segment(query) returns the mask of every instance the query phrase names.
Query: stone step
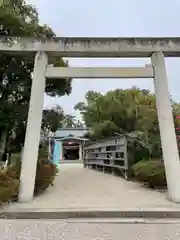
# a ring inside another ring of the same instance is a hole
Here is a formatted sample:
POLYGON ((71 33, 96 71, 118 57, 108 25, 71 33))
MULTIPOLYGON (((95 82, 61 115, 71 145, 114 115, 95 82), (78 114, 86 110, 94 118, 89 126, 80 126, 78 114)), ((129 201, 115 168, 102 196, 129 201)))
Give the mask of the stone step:
POLYGON ((133 218, 144 219, 176 219, 180 218, 180 209, 149 209, 145 210, 141 209, 137 210, 108 210, 88 209, 90 210, 74 209, 67 210, 59 209, 17 209, 14 211, 10 211, 2 210, 0 213, 0 219, 55 219, 96 219, 100 218, 113 219, 133 218))

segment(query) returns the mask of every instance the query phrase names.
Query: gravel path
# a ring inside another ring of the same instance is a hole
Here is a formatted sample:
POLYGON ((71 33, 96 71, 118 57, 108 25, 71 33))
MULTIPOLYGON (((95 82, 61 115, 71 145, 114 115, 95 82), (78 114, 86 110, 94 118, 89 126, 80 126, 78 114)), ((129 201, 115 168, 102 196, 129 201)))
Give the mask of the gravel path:
POLYGON ((60 168, 60 172, 56 179, 55 186, 51 187, 48 191, 40 196, 35 198, 32 202, 28 203, 23 203, 19 204, 15 203, 8 206, 8 210, 13 210, 18 208, 25 209, 42 209, 81 209, 94 208, 99 209, 103 208, 114 209, 124 209, 131 208, 135 209, 152 208, 179 208, 180 205, 171 202, 167 200, 166 193, 154 191, 141 186, 137 183, 127 181, 120 177, 117 177, 110 174, 107 174, 86 168, 79 164, 62 164, 60 168))

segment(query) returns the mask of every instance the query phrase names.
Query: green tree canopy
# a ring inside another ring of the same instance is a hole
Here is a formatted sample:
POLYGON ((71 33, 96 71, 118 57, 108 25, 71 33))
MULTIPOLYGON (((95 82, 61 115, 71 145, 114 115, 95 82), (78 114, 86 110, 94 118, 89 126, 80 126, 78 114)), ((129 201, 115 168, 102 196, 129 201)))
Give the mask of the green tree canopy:
POLYGON ((85 123, 89 127, 93 127, 94 124, 103 123, 106 121, 110 121, 121 131, 129 132, 141 130, 151 129, 154 123, 153 121, 157 121, 157 116, 155 104, 155 98, 153 94, 146 90, 141 90, 135 87, 125 90, 119 89, 115 89, 117 90, 107 92, 105 95, 92 91, 87 92, 86 97, 85 95, 86 102, 81 102, 75 105, 75 109, 79 110, 85 123))
POLYGON ((62 108, 58 105, 50 109, 44 109, 43 112, 42 127, 41 127, 43 135, 46 137, 47 136, 51 133, 57 132, 56 131, 57 129, 62 127, 63 126, 63 122, 65 118, 64 112, 62 108))
MULTIPOLYGON (((16 136, 16 132, 20 125, 26 127, 29 99, 30 99, 31 85, 32 80, 31 75, 33 71, 34 61, 34 56, 26 56, 8 55, 1 52, 0 59, 0 139, 4 133, 7 135, 7 139, 16 136)), ((41 25, 39 22, 39 18, 37 10, 34 6, 28 4, 23 0, 9 0, 8 3, 0 6, 0 37, 3 37, 6 42, 11 41, 11 36, 16 36, 20 37, 24 36, 44 38, 52 38, 56 36, 53 30, 46 25, 41 25)), ((52 97, 59 96, 66 94, 70 94, 71 90, 71 79, 47 79, 45 90, 46 94, 52 97)), ((66 66, 69 64, 63 61, 63 59, 59 57, 51 57, 49 60, 49 64, 53 64, 55 66, 66 66)))
MULTIPOLYGON (((135 86, 131 88, 123 90, 124 89, 118 89, 108 92, 104 95, 100 93, 92 91, 87 92, 85 96, 85 102, 80 102, 75 105, 75 110, 79 110, 82 116, 84 123, 91 129, 91 133, 88 137, 95 139, 114 136, 120 134, 127 134, 134 137, 138 139, 142 142, 143 146, 148 148, 151 153, 154 147, 160 146, 160 137, 157 114, 156 107, 156 102, 155 95, 150 92, 151 91, 145 89, 141 90, 135 86)), ((174 117, 180 114, 180 104, 176 103, 172 101, 173 113, 174 117)), ((179 120, 175 119, 176 125, 180 124, 179 120)))

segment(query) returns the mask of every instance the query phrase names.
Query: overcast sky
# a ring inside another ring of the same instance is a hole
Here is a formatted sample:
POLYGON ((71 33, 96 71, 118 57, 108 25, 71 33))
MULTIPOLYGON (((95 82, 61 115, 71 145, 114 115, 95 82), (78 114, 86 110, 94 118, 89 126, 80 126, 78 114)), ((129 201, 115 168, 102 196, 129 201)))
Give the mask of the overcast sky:
MULTIPOLYGON (((180 0, 157 0, 146 1, 142 0, 93 0, 89 1, 81 0, 67 0, 63 1, 59 0, 27 0, 38 8, 41 22, 49 25, 56 32, 57 36, 62 37, 74 36, 81 37, 91 37, 95 36, 104 37, 131 37, 140 36, 144 37, 165 36, 170 37, 168 36, 180 37, 180 0)), ((141 88, 148 88, 153 91, 153 84, 152 80, 141 79, 141 80, 114 79, 98 80, 93 79, 89 80, 85 79, 77 79, 73 81, 71 96, 55 99, 45 98, 45 106, 50 106, 60 104, 67 114, 80 115, 73 110, 73 106, 79 101, 83 101, 85 94, 88 90, 94 90, 104 93, 111 89, 120 88, 128 88, 135 85, 141 88)), ((69 63, 72 66, 140 66, 149 62, 149 59, 100 59, 70 59, 69 63)), ((167 71, 169 84, 169 88, 174 100, 180 101, 180 59, 171 59, 166 60, 167 71)))

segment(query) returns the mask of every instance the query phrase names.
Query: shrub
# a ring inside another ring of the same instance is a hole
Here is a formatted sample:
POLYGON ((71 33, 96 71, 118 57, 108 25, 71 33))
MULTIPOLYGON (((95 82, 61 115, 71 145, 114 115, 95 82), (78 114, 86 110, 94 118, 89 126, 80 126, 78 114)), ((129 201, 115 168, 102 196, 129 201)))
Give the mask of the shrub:
MULTIPOLYGON (((11 165, 6 168, 5 170, 1 171, 0 172, 0 202, 4 202, 14 200, 18 199, 17 198, 19 186, 20 178, 21 167, 20 154, 16 154, 11 156, 11 165)), ((52 185, 56 175, 57 171, 57 169, 55 165, 48 160, 47 159, 47 153, 43 151, 40 151, 38 159, 36 174, 35 183, 35 189, 34 194, 38 194, 44 191, 51 185, 52 185)))
POLYGON ((0 172, 0 202, 2 202, 0 203, 9 201, 15 196, 17 196, 19 185, 19 180, 15 179, 13 179, 6 174, 6 172, 0 172))
MULTIPOLYGON (((53 182, 57 173, 57 170, 56 165, 55 165, 49 161, 44 162, 44 161, 39 160, 37 164, 36 174, 35 183, 35 192, 33 193, 37 194, 46 190, 49 186, 53 184, 53 182)), ((12 178, 15 179, 20 179, 21 163, 19 162, 14 165, 9 167, 8 168, 6 171, 7 175, 12 178)))
POLYGON ((10 164, 13 165, 19 162, 20 162, 21 156, 21 154, 19 153, 12 153, 11 157, 10 158, 10 164))
POLYGON ((41 160, 47 160, 48 158, 48 152, 43 149, 39 148, 38 159, 41 160))
POLYGON ((155 160, 151 160, 147 161, 141 161, 132 166, 133 175, 136 180, 146 183, 150 188, 156 188, 165 187, 166 185, 166 180, 164 164, 162 161, 158 160, 154 161, 155 160))
POLYGON ((42 192, 48 188, 49 186, 53 184, 55 177, 57 173, 57 170, 56 165, 50 162, 49 163, 40 161, 38 161, 36 173, 35 185, 35 189, 34 193, 37 194, 41 193, 42 192))
POLYGON ((6 170, 6 174, 10 177, 14 179, 20 179, 21 164, 21 163, 22 162, 18 161, 13 165, 9 166, 6 170))

